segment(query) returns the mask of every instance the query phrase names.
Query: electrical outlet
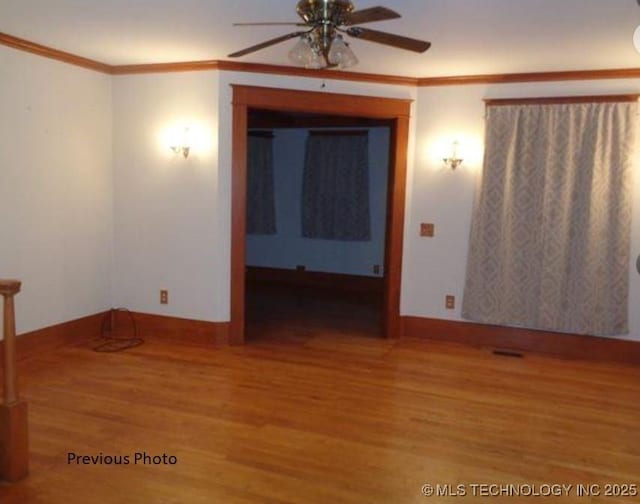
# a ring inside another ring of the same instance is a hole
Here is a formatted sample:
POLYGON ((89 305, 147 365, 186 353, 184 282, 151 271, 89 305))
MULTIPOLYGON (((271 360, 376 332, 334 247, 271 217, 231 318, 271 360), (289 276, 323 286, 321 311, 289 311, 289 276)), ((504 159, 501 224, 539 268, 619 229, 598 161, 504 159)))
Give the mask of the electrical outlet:
POLYGON ((455 308, 455 296, 451 295, 447 295, 445 299, 445 305, 446 309, 450 310, 454 310, 455 308))
POLYGON ((420 236, 423 237, 434 237, 435 233, 435 225, 432 223, 421 223, 420 228, 420 236))
POLYGON ((168 304, 169 301, 168 296, 168 290, 161 290, 160 293, 160 303, 165 305, 168 304))
POLYGON ((380 265, 377 265, 377 264, 373 266, 373 272, 375 275, 379 275, 380 273, 380 265))

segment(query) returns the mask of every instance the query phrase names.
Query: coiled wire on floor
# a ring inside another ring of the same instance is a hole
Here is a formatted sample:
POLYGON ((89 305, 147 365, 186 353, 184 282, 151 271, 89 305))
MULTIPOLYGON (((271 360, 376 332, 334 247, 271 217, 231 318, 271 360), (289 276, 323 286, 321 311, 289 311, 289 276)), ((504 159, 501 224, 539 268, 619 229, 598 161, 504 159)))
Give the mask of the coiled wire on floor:
POLYGON ((96 347, 95 346, 93 351, 109 353, 118 352, 133 348, 143 344, 144 340, 138 336, 138 328, 133 314, 127 308, 115 308, 106 313, 102 321, 101 328, 101 333, 103 342, 96 347), (127 322, 123 324, 123 327, 116 327, 118 322, 125 318, 127 322), (116 334, 127 334, 128 332, 132 335, 128 337, 120 336, 116 336, 116 334), (118 316, 121 314, 127 315, 125 317, 118 316))

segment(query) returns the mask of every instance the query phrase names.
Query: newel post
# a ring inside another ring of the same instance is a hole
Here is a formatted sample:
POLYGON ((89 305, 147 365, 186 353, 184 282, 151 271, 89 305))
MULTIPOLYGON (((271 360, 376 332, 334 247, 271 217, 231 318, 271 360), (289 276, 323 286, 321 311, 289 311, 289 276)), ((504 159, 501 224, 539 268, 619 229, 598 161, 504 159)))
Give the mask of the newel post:
POLYGON ((0 280, 0 294, 3 298, 3 330, 4 362, 3 366, 4 386, 3 403, 0 407, 0 478, 13 483, 27 476, 28 472, 28 442, 27 403, 19 400, 17 386, 17 363, 15 317, 14 296, 20 292, 21 282, 14 280, 0 280))

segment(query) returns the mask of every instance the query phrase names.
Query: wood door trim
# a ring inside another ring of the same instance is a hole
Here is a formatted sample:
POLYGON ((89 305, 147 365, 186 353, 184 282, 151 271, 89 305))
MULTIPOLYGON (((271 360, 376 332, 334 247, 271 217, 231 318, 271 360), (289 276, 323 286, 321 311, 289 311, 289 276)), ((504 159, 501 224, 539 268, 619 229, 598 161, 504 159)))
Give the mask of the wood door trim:
POLYGON ((232 159, 231 272, 230 292, 231 302, 230 343, 237 345, 244 343, 245 291, 246 176, 246 164, 248 109, 253 108, 385 119, 393 121, 391 140, 393 144, 389 175, 389 198, 387 208, 387 220, 385 266, 385 335, 389 338, 398 338, 401 334, 400 300, 407 163, 411 100, 257 87, 252 86, 232 85, 233 91, 232 159))

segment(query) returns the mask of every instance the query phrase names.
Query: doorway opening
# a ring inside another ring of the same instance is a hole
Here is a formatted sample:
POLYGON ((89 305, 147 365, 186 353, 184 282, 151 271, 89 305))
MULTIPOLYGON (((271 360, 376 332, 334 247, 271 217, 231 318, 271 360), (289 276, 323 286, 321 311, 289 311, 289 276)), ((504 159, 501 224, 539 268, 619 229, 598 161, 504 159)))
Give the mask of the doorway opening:
POLYGON ((382 290, 382 334, 388 338, 400 337, 401 331, 400 306, 400 292, 408 138, 411 101, 407 100, 253 87, 249 86, 233 86, 233 146, 232 175, 232 240, 231 263, 231 318, 230 339, 233 344, 241 344, 245 342, 246 288, 247 161, 248 135, 251 110, 282 112, 308 118, 316 115, 339 117, 343 124, 356 118, 363 118, 388 125, 390 138, 386 230, 383 271, 384 275, 382 290))
POLYGON ((266 338, 270 333, 280 338, 287 334, 309 335, 319 332, 378 337, 385 332, 383 326, 386 228, 392 120, 255 109, 248 110, 247 208, 245 301, 246 339, 266 338))

